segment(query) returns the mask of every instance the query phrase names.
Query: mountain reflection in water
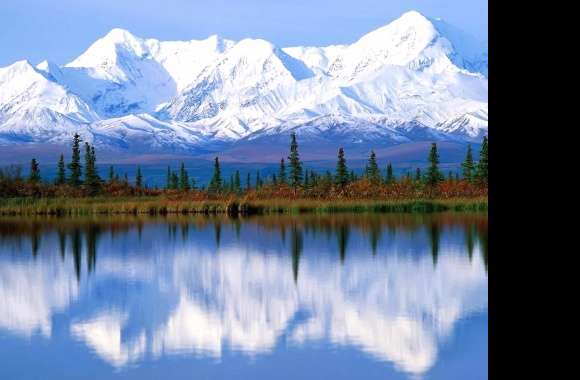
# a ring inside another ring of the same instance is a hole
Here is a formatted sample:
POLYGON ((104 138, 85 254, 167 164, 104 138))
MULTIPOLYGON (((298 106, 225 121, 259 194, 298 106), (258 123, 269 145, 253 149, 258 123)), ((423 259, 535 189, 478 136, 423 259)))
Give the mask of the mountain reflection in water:
POLYGON ((53 339, 54 320, 57 315, 74 341, 84 344, 101 359, 116 368, 177 354, 217 359, 228 349, 249 357, 271 354, 278 347, 306 347, 312 344, 334 347, 351 347, 373 360, 389 363, 398 371, 413 375, 423 375, 435 365, 442 343, 451 336, 459 320, 487 311, 487 216, 442 214, 425 216, 394 215, 277 216, 240 219, 192 217, 145 218, 9 219, 0 220, 0 335, 8 333, 24 339, 39 335, 48 340, 53 339))

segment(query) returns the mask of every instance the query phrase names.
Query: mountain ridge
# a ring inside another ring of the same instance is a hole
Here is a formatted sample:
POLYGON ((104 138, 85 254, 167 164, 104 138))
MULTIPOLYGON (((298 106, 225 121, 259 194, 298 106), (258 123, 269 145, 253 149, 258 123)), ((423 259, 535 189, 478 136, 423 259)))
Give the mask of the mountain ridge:
POLYGON ((325 139, 338 145, 361 144, 383 146, 426 140, 443 141, 478 142, 487 132, 487 47, 445 22, 428 18, 411 10, 392 22, 365 35, 350 45, 334 45, 323 47, 278 47, 263 39, 229 40, 213 35, 204 40, 164 41, 136 37, 126 30, 116 28, 95 42, 77 58, 61 67, 46 60, 35 66, 25 60, 0 69, 0 144, 43 143, 65 144, 76 131, 96 145, 111 150, 142 152, 147 151, 191 153, 217 151, 243 141, 266 141, 274 134, 296 133, 303 139, 325 139))

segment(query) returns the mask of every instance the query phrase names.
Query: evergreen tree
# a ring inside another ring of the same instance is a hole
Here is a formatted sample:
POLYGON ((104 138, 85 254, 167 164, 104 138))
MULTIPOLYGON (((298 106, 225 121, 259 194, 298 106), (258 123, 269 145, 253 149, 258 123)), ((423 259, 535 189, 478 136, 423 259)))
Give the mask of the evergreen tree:
POLYGON ((65 163, 63 154, 61 154, 58 163, 57 167, 57 171, 56 184, 59 185, 66 183, 65 163))
POLYGON ((287 184, 287 180, 285 162, 283 158, 282 158, 280 162, 280 164, 278 176, 278 180, 281 185, 287 184))
POLYGON ((290 184, 294 189, 294 193, 296 193, 296 189, 302 183, 303 175, 302 169, 302 165, 299 158, 298 147, 295 133, 292 133, 291 135, 290 154, 288 158, 290 163, 290 176, 289 180, 290 184))
POLYGON ((190 187, 192 190, 196 190, 197 188, 197 184, 195 178, 191 178, 191 183, 190 187))
POLYGON ((454 180, 453 172, 451 171, 449 171, 448 174, 448 181, 450 181, 450 182, 454 180))
POLYGON ((82 166, 80 163, 80 147, 81 139, 79 134, 75 133, 73 140, 72 153, 71 161, 68 166, 71 173, 69 179, 69 183, 73 186, 77 187, 81 185, 81 174, 82 166))
POLYGON ((113 165, 112 164, 109 168, 109 173, 108 177, 109 179, 109 183, 113 183, 115 180, 115 173, 113 165))
POLYGON ((234 174, 231 174, 230 177, 230 179, 228 187, 229 192, 234 192, 234 186, 235 188, 234 181, 234 174))
POLYGON ((135 183, 135 185, 138 190, 142 189, 143 185, 143 178, 140 166, 138 166, 137 169, 135 183))
POLYGON ((394 173, 393 172, 393 168, 391 163, 388 163, 386 172, 386 176, 385 183, 388 184, 393 184, 395 181, 394 173))
POLYGON ((241 191, 241 183, 240 174, 239 170, 236 170, 235 174, 234 183, 234 189, 236 193, 240 193, 241 191))
POLYGON ((355 174, 354 170, 351 170, 350 173, 350 182, 355 182, 357 179, 356 172, 355 174))
POLYGON ((250 172, 247 173, 246 184, 246 191, 249 191, 251 188, 251 176, 250 172))
POLYGON ((444 179, 443 175, 440 171, 438 166, 439 162, 439 156, 437 151, 437 147, 436 143, 432 143, 431 149, 429 155, 428 160, 430 164, 426 176, 426 183, 430 186, 435 187, 438 183, 444 179))
POLYGON ((488 184, 488 140, 487 136, 484 136, 480 152, 478 165, 477 168, 477 179, 480 184, 487 186, 488 184))
POLYGON ((127 187, 129 186, 129 182, 128 175, 125 171, 124 175, 123 184, 126 188, 127 187))
POLYGON ((344 188, 348 182, 348 171, 344 154, 344 149, 341 147, 338 152, 338 157, 336 171, 336 177, 335 181, 337 186, 344 188))
POLYGON ((32 183, 36 183, 40 182, 41 179, 39 165, 36 159, 34 157, 31 161, 29 180, 32 183))
POLYGON ((185 192, 190 190, 190 185, 188 173, 183 162, 182 162, 180 167, 179 182, 179 187, 180 191, 184 191, 185 192))
POLYGON ((416 168, 415 179, 415 181, 420 182, 422 178, 421 168, 420 170, 420 168, 416 168))
POLYGON ((221 171, 218 157, 215 158, 214 166, 214 170, 213 175, 208 187, 208 191, 212 193, 218 193, 222 191, 222 187, 223 185, 221 175, 221 171))
POLYGON ((372 150, 371 152, 367 169, 367 176, 371 182, 371 183, 376 184, 380 183, 381 181, 381 176, 379 168, 376 159, 376 154, 372 150))
POLYGON ((170 188, 174 190, 180 189, 179 188, 179 178, 176 172, 172 171, 171 173, 170 188))
POLYGON ((272 183, 275 187, 278 184, 277 179, 277 177, 275 173, 273 173, 272 176, 272 183))
POLYGON ((473 160, 472 153, 471 145, 469 144, 467 148, 467 151, 465 159, 463 163, 462 164, 462 168, 463 178, 468 181, 470 181, 470 182, 474 180, 475 172, 475 168, 473 160))
POLYGON ((87 142, 85 142, 85 170, 84 185, 89 194, 90 195, 94 195, 98 192, 100 183, 100 179, 97 172, 96 167, 96 160, 94 148, 87 142))
POLYGON ((307 169, 305 170, 304 179, 304 187, 307 191, 308 190, 311 188, 311 183, 310 179, 311 179, 310 175, 310 171, 307 169))
POLYGON ((256 190, 260 189, 262 186, 262 181, 260 177, 260 172, 258 169, 256 176, 256 184, 255 186, 256 190))

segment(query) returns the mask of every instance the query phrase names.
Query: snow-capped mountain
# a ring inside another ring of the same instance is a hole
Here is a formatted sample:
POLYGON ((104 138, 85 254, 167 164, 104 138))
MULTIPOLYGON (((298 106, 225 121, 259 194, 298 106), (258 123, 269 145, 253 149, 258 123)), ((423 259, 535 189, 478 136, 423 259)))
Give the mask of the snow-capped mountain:
POLYGON ((236 42, 213 36, 203 40, 165 42, 152 39, 141 39, 124 30, 115 29, 94 43, 78 58, 62 66, 45 61, 35 67, 24 61, 0 69, 0 143, 69 143, 71 135, 78 131, 87 140, 105 148, 138 152, 196 152, 218 150, 241 142, 269 140, 274 136, 296 131, 302 141, 326 139, 336 144, 388 145, 427 140, 478 141, 487 133, 487 47, 441 20, 433 20, 411 10, 389 24, 369 33, 350 45, 280 48, 265 40, 245 39, 236 42))

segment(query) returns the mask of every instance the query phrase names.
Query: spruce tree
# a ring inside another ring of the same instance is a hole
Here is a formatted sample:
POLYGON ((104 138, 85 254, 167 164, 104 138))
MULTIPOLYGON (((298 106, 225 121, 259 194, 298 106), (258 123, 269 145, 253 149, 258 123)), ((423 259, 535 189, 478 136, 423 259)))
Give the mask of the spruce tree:
POLYGON ((251 176, 250 172, 247 173, 246 184, 246 191, 249 191, 251 188, 251 176))
POLYGON ((282 158, 280 162, 280 164, 278 176, 278 180, 281 185, 287 184, 287 180, 285 162, 283 158, 282 158))
POLYGON ((172 171, 171 173, 170 188, 175 190, 179 189, 179 178, 176 172, 172 171))
POLYGON ((56 185, 62 185, 67 182, 66 181, 66 177, 64 156, 65 155, 61 154, 58 162, 57 169, 56 185))
POLYGON ((96 167, 96 159, 94 147, 92 147, 87 141, 85 144, 85 170, 84 185, 89 194, 90 195, 94 195, 98 192, 100 183, 100 179, 97 172, 96 167))
POLYGON ((478 165, 477 166, 477 181, 481 184, 487 186, 488 184, 488 140, 487 136, 484 136, 480 152, 478 165))
POLYGON ((431 149, 429 154, 428 161, 430 164, 426 176, 426 182, 428 186, 434 187, 441 181, 444 179, 443 175, 439 169, 439 156, 437 151, 437 147, 436 143, 432 143, 431 149))
POLYGON ((142 189, 143 185, 143 178, 140 166, 138 166, 137 169, 135 183, 135 185, 138 190, 142 189))
POLYGON ((214 166, 214 170, 213 175, 208 187, 208 191, 212 193, 218 193, 222 191, 222 184, 223 186, 221 175, 221 171, 218 157, 215 157, 214 166))
POLYGON ((262 182, 260 176, 260 171, 258 170, 256 174, 256 184, 255 186, 256 190, 260 189, 262 186, 262 182))
POLYGON ((289 177, 290 186, 294 188, 294 194, 302 182, 303 177, 302 166, 299 157, 297 140, 296 139, 296 134, 293 132, 291 135, 290 154, 288 158, 290 163, 290 179, 289 177))
POLYGON ((241 183, 240 174, 239 170, 236 170, 235 174, 234 183, 234 189, 236 193, 240 193, 241 191, 241 183))
POLYGON ((70 185, 77 187, 81 185, 81 174, 82 166, 80 163, 80 147, 81 139, 79 134, 75 133, 73 140, 72 152, 71 161, 68 166, 68 168, 70 171, 69 181, 70 185))
POLYGON ((388 184, 393 184, 395 181, 394 173, 393 172, 393 168, 391 163, 388 163, 386 171, 386 176, 385 183, 388 184))
POLYGON ((357 179, 356 172, 355 174, 354 170, 351 170, 350 173, 350 182, 355 182, 357 179))
POLYGON ((376 154, 372 150, 371 152, 367 169, 367 176, 371 182, 371 183, 376 184, 380 183, 381 181, 381 176, 379 168, 376 159, 376 154))
POLYGON ((346 160, 344 154, 344 149, 341 147, 338 152, 338 157, 336 171, 336 177, 335 181, 337 186, 344 188, 348 182, 348 169, 346 164, 346 160))
POLYGON ((179 190, 185 192, 190 190, 190 185, 188 173, 183 162, 182 162, 180 167, 179 182, 179 190))
POLYGON ((31 161, 30 169, 29 180, 32 183, 36 183, 40 182, 41 179, 39 165, 36 159, 34 157, 31 161))
POLYGON ((308 190, 311 188, 311 184, 310 179, 311 179, 310 175, 310 171, 307 169, 305 170, 304 179, 304 187, 307 191, 308 190))
POLYGON ((469 144, 467 148, 467 151, 465 159, 463 163, 462 164, 462 170, 463 178, 468 181, 470 181, 470 182, 474 180, 475 172, 475 168, 473 160, 472 153, 471 145, 469 144))
POLYGON ((415 181, 420 182, 422 178, 421 168, 420 170, 420 168, 416 168, 415 177, 415 181))
POLYGON ((109 168, 109 176, 108 174, 109 183, 113 183, 115 180, 115 173, 113 165, 112 164, 109 168))

